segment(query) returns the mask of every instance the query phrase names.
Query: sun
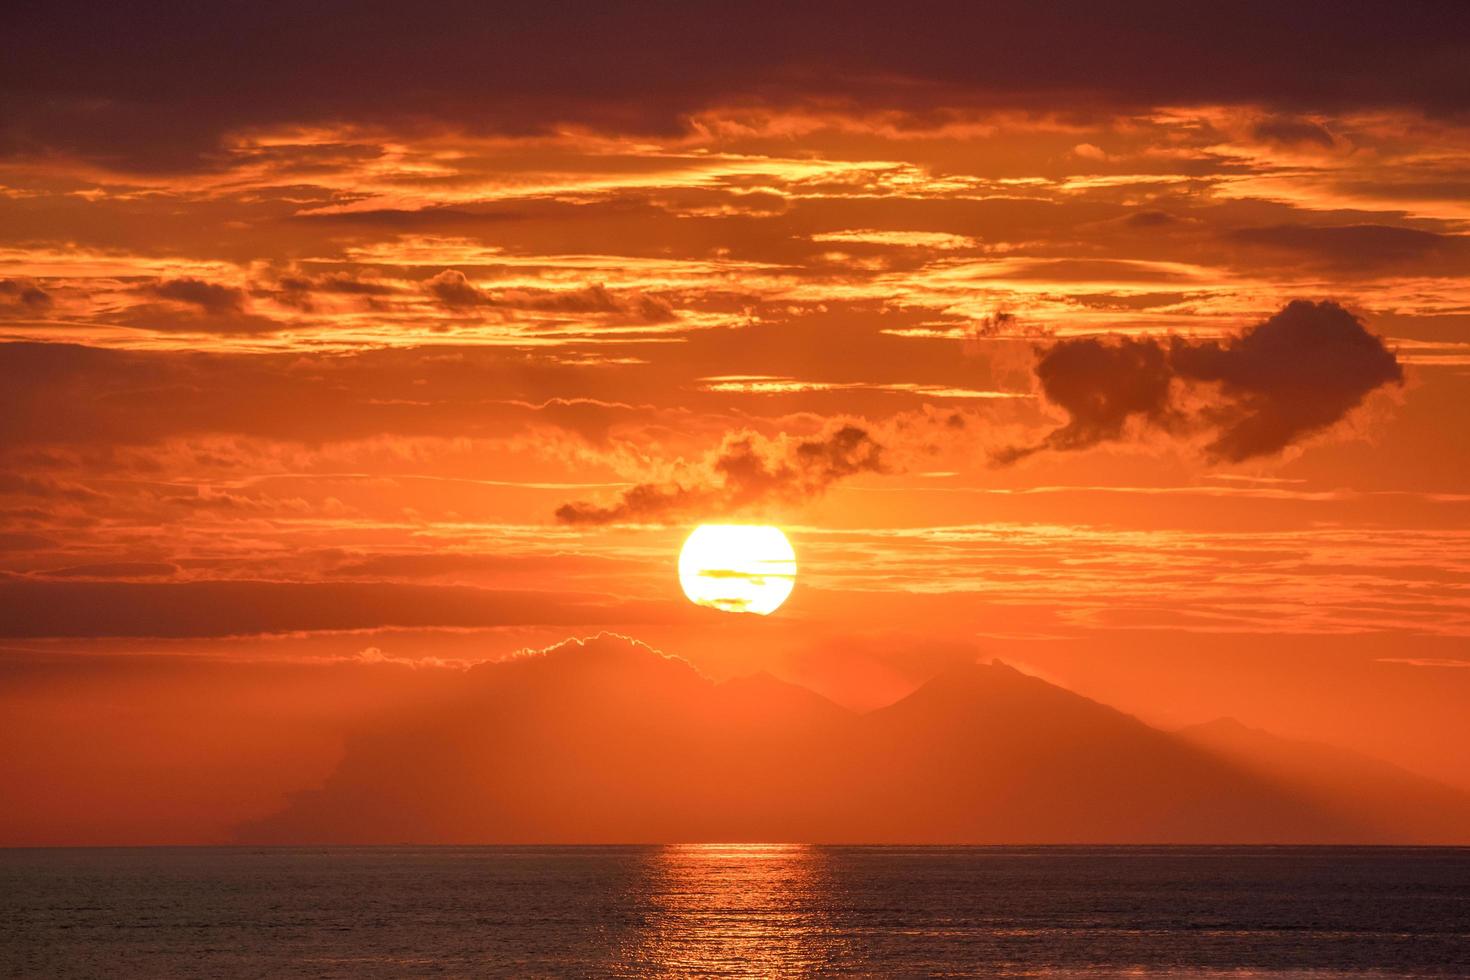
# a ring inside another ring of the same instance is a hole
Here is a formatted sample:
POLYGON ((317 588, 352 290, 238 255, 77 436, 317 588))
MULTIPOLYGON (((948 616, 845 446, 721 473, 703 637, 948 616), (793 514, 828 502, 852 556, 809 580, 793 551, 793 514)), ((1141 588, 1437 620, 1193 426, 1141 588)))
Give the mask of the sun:
POLYGON ((686 596, 695 603, 730 612, 744 612, 768 615, 781 606, 793 590, 796 571, 795 554, 789 541, 781 530, 773 525, 700 525, 685 540, 678 562, 679 579, 686 596))

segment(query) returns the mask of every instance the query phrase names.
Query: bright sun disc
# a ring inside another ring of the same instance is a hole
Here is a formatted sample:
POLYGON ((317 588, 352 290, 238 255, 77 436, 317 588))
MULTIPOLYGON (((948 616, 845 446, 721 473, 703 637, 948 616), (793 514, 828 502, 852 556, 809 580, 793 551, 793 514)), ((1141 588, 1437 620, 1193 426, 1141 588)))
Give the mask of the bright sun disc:
POLYGON ((680 583, 687 597, 695 603, 730 612, 748 612, 768 615, 782 605, 793 589, 796 570, 795 554, 789 541, 778 527, 757 525, 702 525, 694 530, 686 540, 680 554, 678 568, 680 583))

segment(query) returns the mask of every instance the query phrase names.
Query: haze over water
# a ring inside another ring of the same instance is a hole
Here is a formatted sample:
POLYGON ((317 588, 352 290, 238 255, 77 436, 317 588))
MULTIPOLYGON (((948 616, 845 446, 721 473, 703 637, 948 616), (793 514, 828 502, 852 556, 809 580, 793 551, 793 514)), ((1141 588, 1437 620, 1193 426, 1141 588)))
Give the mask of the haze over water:
POLYGON ((0 851, 0 972, 8 976, 279 976, 364 977, 408 975, 797 976, 802 975, 1324 977, 1465 976, 1470 967, 1470 850, 1443 848, 900 848, 746 844, 609 847, 473 847, 86 849, 0 851))

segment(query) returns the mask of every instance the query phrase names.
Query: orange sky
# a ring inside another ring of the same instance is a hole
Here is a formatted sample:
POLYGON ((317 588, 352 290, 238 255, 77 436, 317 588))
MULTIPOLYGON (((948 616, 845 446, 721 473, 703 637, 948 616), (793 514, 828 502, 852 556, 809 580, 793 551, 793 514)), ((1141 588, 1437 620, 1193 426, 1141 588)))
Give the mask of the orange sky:
POLYGON ((0 91, 0 632, 1 772, 33 802, 11 838, 70 819, 76 840, 214 840, 330 773, 351 719, 391 709, 483 662, 607 629, 638 638, 721 679, 766 670, 859 708, 891 702, 949 663, 996 657, 1169 728, 1229 715, 1277 733, 1346 745, 1470 789, 1470 439, 1470 104, 1462 30, 1417 13, 1390 36, 1370 19, 1296 23, 1312 5, 1241 24, 1190 23, 1143 3, 1113 24, 1067 23, 1053 10, 935 6, 954 31, 922 31, 885 13, 749 13, 735 24, 656 4, 630 17, 523 13, 499 22, 475 6, 448 5, 439 23, 325 7, 242 26, 176 10, 122 23, 97 10, 81 28, 36 11, 0 91), (795 593, 771 618, 717 613, 685 602, 673 573, 679 542, 697 522, 764 520, 788 529, 801 566, 795 593), (112 806, 115 822, 74 814, 112 806))

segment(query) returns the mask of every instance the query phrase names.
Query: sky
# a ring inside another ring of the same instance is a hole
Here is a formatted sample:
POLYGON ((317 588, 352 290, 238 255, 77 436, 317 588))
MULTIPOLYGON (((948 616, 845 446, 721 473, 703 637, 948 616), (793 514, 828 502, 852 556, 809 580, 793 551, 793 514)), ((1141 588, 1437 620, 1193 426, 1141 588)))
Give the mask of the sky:
POLYGON ((31 792, 6 839, 212 840, 332 772, 348 724, 451 686, 470 666, 607 630, 638 639, 720 680, 765 671, 862 710, 893 702, 948 665, 995 658, 1169 728, 1227 716, 1284 735, 1347 746, 1470 790, 1470 243, 1470 11, 1453 4, 1246 4, 1231 10, 1136 2, 1079 10, 1048 3, 643 5, 595 10, 539 4, 45 5, 10 12, 0 83, 0 701, 8 730, 0 774, 31 792), (799 569, 791 599, 768 618, 691 605, 674 573, 680 542, 698 523, 771 522, 791 537, 799 569))

